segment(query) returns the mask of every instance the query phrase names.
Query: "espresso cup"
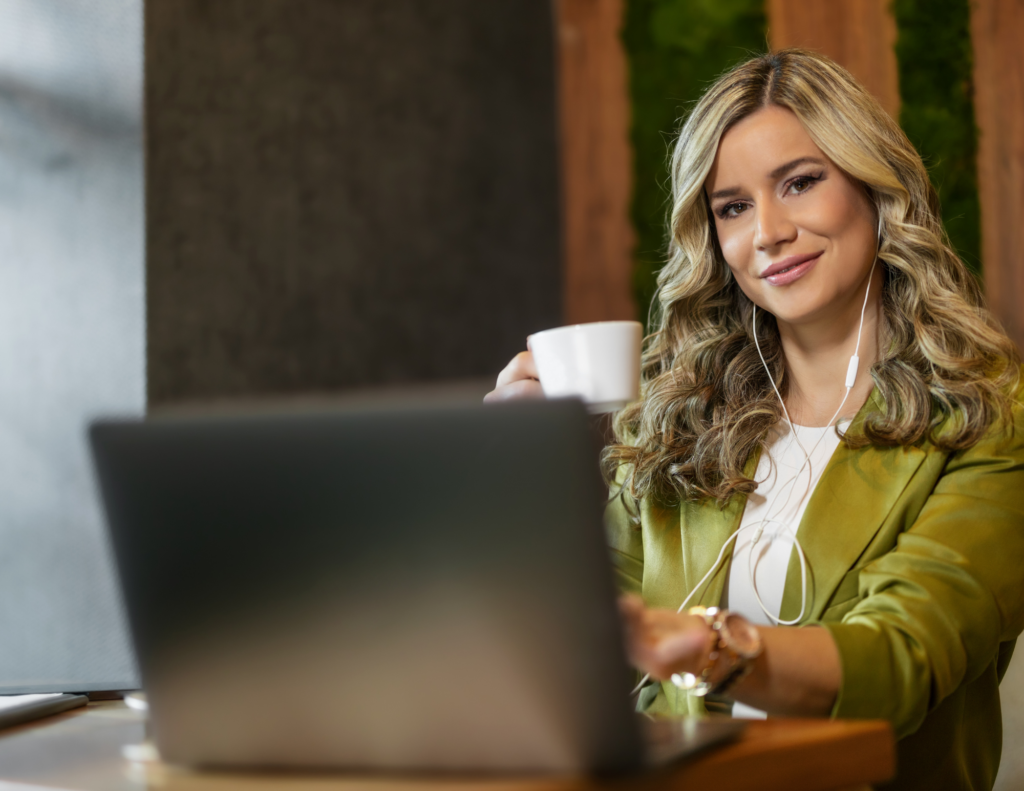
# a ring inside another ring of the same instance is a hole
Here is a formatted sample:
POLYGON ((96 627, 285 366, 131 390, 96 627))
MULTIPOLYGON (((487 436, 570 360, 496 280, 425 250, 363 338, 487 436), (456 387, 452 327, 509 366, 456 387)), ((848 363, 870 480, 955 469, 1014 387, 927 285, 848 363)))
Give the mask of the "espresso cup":
POLYGON ((542 331, 529 336, 529 345, 534 357, 543 391, 547 398, 578 397, 584 401, 591 413, 614 412, 639 397, 642 324, 634 321, 609 321, 566 326, 542 331))

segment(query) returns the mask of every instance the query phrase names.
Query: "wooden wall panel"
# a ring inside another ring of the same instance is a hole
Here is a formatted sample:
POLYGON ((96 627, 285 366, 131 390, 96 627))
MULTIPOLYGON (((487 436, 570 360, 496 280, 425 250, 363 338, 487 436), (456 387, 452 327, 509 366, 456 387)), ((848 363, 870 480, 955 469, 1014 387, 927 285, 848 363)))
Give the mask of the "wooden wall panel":
POLYGON ((897 34, 895 20, 889 8, 891 0, 768 0, 769 37, 772 48, 803 47, 822 52, 845 67, 870 91, 879 99, 883 106, 894 118, 898 117, 900 103, 897 64, 894 48, 897 34))
POLYGON ((978 172, 982 219, 982 256, 985 287, 990 306, 1020 348, 1024 348, 1024 175, 1024 8, 1023 0, 977 0, 971 4, 976 120, 979 130, 978 172))
POLYGON ((565 256, 563 303, 566 323, 635 318, 636 310, 632 292, 632 251, 634 240, 629 214, 632 177, 632 162, 628 138, 630 118, 626 60, 619 36, 623 15, 623 0, 557 0, 560 77, 560 106, 565 256))

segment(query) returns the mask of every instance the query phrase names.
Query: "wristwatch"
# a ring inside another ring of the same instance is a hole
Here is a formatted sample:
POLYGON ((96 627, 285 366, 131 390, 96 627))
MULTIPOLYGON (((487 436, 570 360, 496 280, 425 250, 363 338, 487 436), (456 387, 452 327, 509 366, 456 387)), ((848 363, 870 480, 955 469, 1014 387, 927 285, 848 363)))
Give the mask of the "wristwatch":
POLYGON ((708 663, 699 675, 689 673, 673 674, 670 679, 676 686, 702 697, 710 693, 723 694, 753 669, 753 661, 763 652, 762 642, 756 628, 744 617, 728 610, 716 608, 693 607, 687 613, 702 617, 715 634, 715 642, 709 655, 708 663))

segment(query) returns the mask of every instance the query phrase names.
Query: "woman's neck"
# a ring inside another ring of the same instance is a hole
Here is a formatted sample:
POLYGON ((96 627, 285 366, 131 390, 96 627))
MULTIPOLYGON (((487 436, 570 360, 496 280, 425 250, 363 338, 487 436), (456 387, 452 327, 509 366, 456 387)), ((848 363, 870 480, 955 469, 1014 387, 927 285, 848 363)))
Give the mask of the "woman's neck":
POLYGON ((857 353, 860 359, 856 380, 838 418, 852 417, 866 401, 873 387, 869 370, 878 357, 879 318, 881 312, 882 270, 877 267, 872 280, 871 291, 864 313, 864 320, 858 352, 857 341, 863 297, 852 301, 841 312, 819 322, 797 325, 778 322, 781 341, 786 360, 788 385, 785 401, 792 423, 805 426, 827 426, 846 395, 845 383, 850 357, 857 353))

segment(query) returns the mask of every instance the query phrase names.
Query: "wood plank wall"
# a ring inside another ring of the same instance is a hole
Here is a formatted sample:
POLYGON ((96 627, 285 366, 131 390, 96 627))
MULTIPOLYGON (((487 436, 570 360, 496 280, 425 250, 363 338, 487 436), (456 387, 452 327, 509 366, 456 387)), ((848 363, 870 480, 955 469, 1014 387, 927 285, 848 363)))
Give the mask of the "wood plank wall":
POLYGON ((876 97, 893 117, 898 117, 900 103, 897 64, 894 48, 897 34, 895 20, 889 8, 890 0, 768 0, 767 6, 770 43, 773 48, 802 47, 817 50, 844 66, 876 97))
POLYGON ((628 137, 630 117, 626 57, 619 37, 624 11, 623 0, 556 0, 558 38, 564 242, 564 321, 570 323, 635 318, 637 313, 632 291, 632 254, 634 239, 629 213, 632 185, 632 160, 628 137))
POLYGON ((982 219, 982 253, 985 288, 990 306, 1018 347, 1024 349, 1024 240, 1024 87, 1024 3, 1020 0, 977 0, 971 3, 971 21, 974 56, 975 111, 979 132, 978 172, 982 219))

